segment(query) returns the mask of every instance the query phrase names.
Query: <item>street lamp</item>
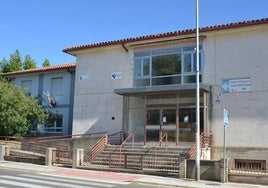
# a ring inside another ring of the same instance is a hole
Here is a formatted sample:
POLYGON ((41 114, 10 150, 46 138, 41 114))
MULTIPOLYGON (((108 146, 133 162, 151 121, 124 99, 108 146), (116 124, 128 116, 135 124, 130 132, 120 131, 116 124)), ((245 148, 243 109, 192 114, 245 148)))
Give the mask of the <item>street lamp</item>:
POLYGON ((199 98, 200 98, 199 79, 199 11, 198 0, 196 0, 196 181, 199 181, 200 179, 200 141, 199 143, 200 127, 200 105, 199 98))

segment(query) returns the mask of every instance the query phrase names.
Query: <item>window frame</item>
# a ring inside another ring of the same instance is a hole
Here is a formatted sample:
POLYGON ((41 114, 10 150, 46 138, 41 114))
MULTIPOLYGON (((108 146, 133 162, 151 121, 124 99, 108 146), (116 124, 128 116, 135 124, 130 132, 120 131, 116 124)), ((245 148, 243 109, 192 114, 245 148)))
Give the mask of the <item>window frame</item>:
POLYGON ((27 97, 33 96, 32 95, 32 80, 22 80, 21 83, 21 88, 23 88, 23 90, 24 90, 27 97))
MULTIPOLYGON (((194 80, 190 77, 196 75, 195 65, 196 59, 195 61, 196 53, 195 46, 193 45, 190 45, 186 46, 181 46, 166 48, 155 49, 143 51, 138 51, 134 52, 133 61, 133 86, 137 87, 142 86, 140 87, 149 86, 155 86, 160 85, 162 84, 158 84, 154 85, 153 79, 163 79, 167 78, 166 82, 169 79, 177 78, 179 83, 163 84, 164 85, 181 84, 194 83, 192 82, 187 82, 187 78, 189 80, 194 80), (159 56, 164 56, 166 55, 176 55, 180 56, 180 61, 181 65, 179 74, 162 75, 158 76, 153 76, 153 58, 159 56), (189 71, 185 71, 185 55, 189 55, 190 53, 191 57, 191 70, 189 71), (148 75, 144 75, 144 63, 145 59, 149 59, 150 60, 149 65, 149 73, 148 75), (136 66, 136 60, 140 60, 140 71, 136 66), (138 84, 141 83, 143 84, 138 84)), ((200 48, 199 56, 200 60, 199 63, 200 71, 199 69, 201 79, 200 80, 202 83, 204 59, 203 56, 203 46, 202 44, 198 47, 200 48)))

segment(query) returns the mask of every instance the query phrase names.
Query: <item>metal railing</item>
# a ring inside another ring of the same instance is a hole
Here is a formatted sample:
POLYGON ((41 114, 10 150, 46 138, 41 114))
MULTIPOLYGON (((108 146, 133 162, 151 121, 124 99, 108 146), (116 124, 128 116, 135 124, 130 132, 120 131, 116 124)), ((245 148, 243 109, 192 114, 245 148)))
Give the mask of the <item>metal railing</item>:
POLYGON ((112 168, 119 168, 132 169, 136 169, 143 170, 144 159, 144 155, 143 154, 125 153, 110 153, 109 156, 109 167, 112 168))
POLYGON ((108 133, 106 132, 98 132, 94 133, 80 134, 71 135, 59 136, 50 136, 34 137, 26 139, 25 140, 25 141, 32 142, 47 141, 51 140, 64 139, 79 138, 84 137, 90 137, 102 135, 108 133))
POLYGON ((110 144, 119 145, 122 143, 123 139, 123 133, 124 132, 121 131, 108 135, 108 140, 110 144))
POLYGON ((256 173, 254 172, 262 173, 266 173, 267 176, 268 174, 268 172, 266 166, 266 160, 259 160, 241 159, 234 159, 234 163, 232 165, 232 161, 229 166, 229 167, 232 172, 249 173, 256 173))
POLYGON ((165 155, 149 153, 122 153, 116 152, 118 153, 110 153, 109 156, 108 161, 109 159, 109 164, 108 164, 110 168, 117 168, 134 169, 153 172, 173 172, 178 173, 179 171, 179 167, 180 157, 177 155, 165 154, 165 155), (154 160, 157 159, 157 161, 154 160))
POLYGON ((158 153, 156 154, 146 154, 144 157, 144 165, 143 163, 144 170, 151 171, 171 172, 175 172, 175 173, 179 172, 180 155, 168 154, 163 155, 163 154, 158 153))
POLYGON ((73 161, 73 153, 72 151, 64 150, 53 150, 52 153, 52 163, 53 165, 56 164, 68 165, 72 165, 73 161))
POLYGON ((160 139, 158 143, 154 146, 155 150, 159 145, 161 148, 163 140, 165 140, 165 149, 169 148, 168 147, 168 135, 166 132, 160 139))
POLYGON ((132 133, 121 143, 119 151, 121 152, 119 153, 122 153, 122 149, 125 143, 131 138, 132 138, 131 143, 131 147, 134 148, 134 134, 132 133))
POLYGON ((156 151, 158 146, 162 147, 160 146, 162 146, 162 142, 165 138, 165 148, 167 151, 168 145, 168 141, 167 143, 168 139, 168 136, 166 132, 160 139, 158 143, 154 146, 154 165, 156 165, 157 155, 156 156, 157 152, 156 151))
MULTIPOLYGON (((208 147, 209 148, 213 147, 212 146, 212 133, 210 132, 202 132, 200 136, 200 149, 208 147)), ((191 148, 189 152, 189 158, 191 159, 195 159, 196 157, 196 142, 191 148)), ((200 153, 201 155, 201 152, 200 153)))
POLYGON ((24 137, 10 136, 0 136, 0 140, 11 141, 23 141, 25 138, 24 137))
POLYGON ((25 142, 24 144, 23 142, 22 149, 27 151, 31 151, 35 153, 45 154, 46 152, 46 148, 51 147, 55 148, 59 150, 69 150, 69 147, 66 145, 61 144, 57 144, 53 143, 53 144, 49 142, 25 142))
POLYGON ((108 144, 108 134, 106 134, 100 138, 90 149, 89 152, 86 153, 84 157, 84 162, 88 162, 90 163, 96 158, 98 154, 102 152, 108 144))

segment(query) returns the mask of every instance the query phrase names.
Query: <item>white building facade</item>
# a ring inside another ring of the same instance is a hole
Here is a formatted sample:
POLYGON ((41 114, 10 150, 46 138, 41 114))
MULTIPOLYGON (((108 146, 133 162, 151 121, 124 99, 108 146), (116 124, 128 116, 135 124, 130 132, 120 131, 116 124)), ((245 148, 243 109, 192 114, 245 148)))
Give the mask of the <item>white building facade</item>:
MULTIPOLYGON (((73 134, 82 134, 92 132, 103 132, 114 133, 121 130, 127 135, 134 132, 136 141, 143 141, 145 144, 150 141, 158 141, 164 133, 168 134, 169 141, 179 145, 186 142, 195 142, 195 103, 196 99, 195 92, 196 57, 195 50, 195 29, 186 30, 119 40, 87 45, 76 46, 64 49, 63 51, 77 57, 74 99, 73 134)), ((268 156, 268 101, 268 86, 266 76, 268 68, 267 62, 268 56, 268 19, 262 19, 200 28, 200 131, 211 132, 213 137, 212 159, 218 159, 222 158, 224 128, 223 123, 223 110, 227 108, 230 114, 229 125, 226 130, 227 140, 227 157, 231 159, 234 165, 239 165, 244 163, 256 165, 260 169, 266 169, 268 156)))
POLYGON ((31 69, 19 71, 4 73, 3 76, 7 78, 13 82, 17 86, 22 88, 26 90, 26 94, 29 96, 38 98, 43 108, 51 113, 51 117, 49 122, 42 124, 33 125, 31 132, 31 134, 36 136, 41 135, 71 135, 72 127, 73 102, 74 88, 75 68, 76 64, 74 62, 69 64, 65 64, 34 69, 31 69))

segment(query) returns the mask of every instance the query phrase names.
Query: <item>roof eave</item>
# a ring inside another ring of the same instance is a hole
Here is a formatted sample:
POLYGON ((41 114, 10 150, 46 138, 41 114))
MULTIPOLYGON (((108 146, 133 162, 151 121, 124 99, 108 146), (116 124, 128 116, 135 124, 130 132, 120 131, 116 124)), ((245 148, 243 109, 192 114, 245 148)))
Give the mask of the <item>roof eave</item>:
MULTIPOLYGON (((103 42, 92 44, 78 46, 70 47, 63 49, 63 52, 76 56, 77 55, 77 51, 89 49, 102 47, 107 46, 119 45, 123 45, 135 42, 139 42, 144 41, 144 42, 157 39, 170 38, 168 37, 183 36, 188 35, 195 34, 195 29, 188 29, 186 30, 185 30, 170 32, 158 34, 143 36, 138 37, 134 38, 129 38, 118 40, 113 41, 103 42)), ((253 20, 241 22, 232 23, 228 24, 218 25, 200 28, 200 33, 213 32, 213 31, 226 30, 239 28, 244 27, 259 25, 264 24, 268 24, 268 18, 262 18, 264 19, 253 20)))

